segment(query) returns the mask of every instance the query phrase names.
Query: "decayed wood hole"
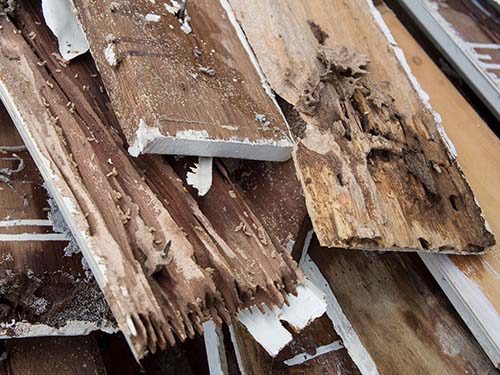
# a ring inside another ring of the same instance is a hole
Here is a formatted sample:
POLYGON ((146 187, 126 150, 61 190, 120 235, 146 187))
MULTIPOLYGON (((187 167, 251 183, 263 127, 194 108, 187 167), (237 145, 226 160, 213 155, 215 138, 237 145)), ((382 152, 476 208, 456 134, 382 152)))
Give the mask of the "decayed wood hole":
POLYGON ((484 222, 470 189, 461 178, 459 171, 443 148, 437 132, 430 133, 429 129, 434 120, 429 113, 423 110, 408 119, 399 113, 391 96, 387 94, 390 82, 373 83, 367 70, 370 63, 368 57, 346 47, 329 48, 320 46, 317 55, 321 67, 307 81, 295 106, 308 124, 305 135, 298 144, 294 157, 308 200, 309 211, 322 245, 355 248, 421 249, 433 251, 474 253, 481 252, 495 243, 493 235, 485 229, 484 222))
MULTIPOLYGON (((8 107, 22 113, 16 117, 16 125, 35 148, 31 148, 38 167, 47 174, 47 169, 57 177, 46 178, 48 183, 64 204, 69 200, 74 206, 66 219, 76 230, 77 240, 101 286, 120 328, 128 338, 138 356, 192 336, 202 331, 201 322, 211 318, 218 322, 231 322, 239 308, 260 303, 283 305, 286 293, 293 293, 302 275, 288 254, 271 243, 263 227, 231 187, 230 182, 219 173, 214 174, 214 182, 225 196, 227 210, 234 213, 231 219, 214 227, 200 209, 170 165, 160 157, 149 156, 133 160, 125 149, 124 142, 116 128, 116 121, 92 61, 88 55, 66 64, 58 56, 53 38, 43 22, 37 1, 23 3, 17 14, 16 25, 22 32, 15 32, 15 26, 4 17, 0 18, 4 30, 0 39, 0 69, 1 83, 8 94, 2 97, 8 107), (243 222, 247 230, 234 233, 234 229, 243 222), (233 237, 222 234, 221 224, 233 237), (37 38, 28 38, 33 30, 37 38)), ((216 208, 221 201, 218 196, 212 204, 216 208)))

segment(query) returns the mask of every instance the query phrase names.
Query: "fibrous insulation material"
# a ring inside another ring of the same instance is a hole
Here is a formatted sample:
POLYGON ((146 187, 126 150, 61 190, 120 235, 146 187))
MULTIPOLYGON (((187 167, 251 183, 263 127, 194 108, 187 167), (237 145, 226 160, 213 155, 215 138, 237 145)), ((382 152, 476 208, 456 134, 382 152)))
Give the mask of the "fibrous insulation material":
POLYGON ((89 45, 82 28, 75 14, 76 10, 70 0, 42 0, 42 10, 47 25, 58 39, 60 55, 66 60, 70 60, 88 51, 89 45))
POLYGON ((199 157, 198 162, 192 168, 191 166, 191 171, 187 173, 187 183, 192 186, 198 190, 198 196, 204 196, 208 192, 211 186, 212 182, 212 169, 213 159, 208 157, 199 157))
POLYGON ((294 330, 299 331, 306 327, 311 322, 325 313, 327 306, 324 300, 322 292, 311 283, 297 286, 297 296, 289 295, 288 297, 289 305, 285 305, 281 308, 276 307, 272 310, 264 304, 263 308, 265 313, 261 313, 256 307, 249 308, 242 311, 238 314, 238 319, 247 329, 257 342, 272 356, 276 356, 292 339, 291 333, 282 325, 281 321, 286 321, 294 330))

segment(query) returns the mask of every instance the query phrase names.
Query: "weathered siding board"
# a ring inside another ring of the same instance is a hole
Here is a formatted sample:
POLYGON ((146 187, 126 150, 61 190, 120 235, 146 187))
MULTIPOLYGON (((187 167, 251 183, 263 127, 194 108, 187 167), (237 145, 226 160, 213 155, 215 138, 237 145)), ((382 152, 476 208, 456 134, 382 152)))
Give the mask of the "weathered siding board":
POLYGON ((407 69, 400 50, 391 46, 390 35, 384 35, 380 17, 370 1, 358 0, 348 2, 317 0, 305 2, 285 0, 273 1, 250 1, 230 0, 231 4, 273 89, 299 111, 307 126, 294 151, 294 161, 304 190, 309 213, 320 242, 324 246, 363 249, 410 250, 457 253, 480 253, 490 248, 496 242, 485 224, 470 188, 456 162, 452 146, 448 144, 437 117, 433 114, 416 82, 407 69))

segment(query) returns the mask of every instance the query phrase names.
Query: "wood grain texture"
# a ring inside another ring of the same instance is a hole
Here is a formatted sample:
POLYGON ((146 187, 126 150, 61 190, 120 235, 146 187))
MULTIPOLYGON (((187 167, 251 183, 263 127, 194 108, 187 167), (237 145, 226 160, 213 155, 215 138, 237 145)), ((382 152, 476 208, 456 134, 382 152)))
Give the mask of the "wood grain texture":
POLYGON ((187 155, 233 157, 266 160, 285 160, 290 157, 292 144, 285 124, 277 106, 265 92, 256 69, 240 40, 226 12, 219 1, 187 1, 187 10, 190 19, 191 33, 187 34, 180 28, 179 18, 167 11, 163 2, 110 1, 76 0, 75 5, 91 46, 91 50, 103 79, 122 128, 130 146, 138 142, 140 123, 144 124, 153 137, 140 146, 140 152, 187 155), (105 51, 112 49, 119 62, 117 66, 111 66, 106 57, 105 51), (145 17, 149 14, 160 16, 159 22, 148 22, 145 17), (256 120, 256 114, 264 115, 269 124, 256 120))
MULTIPOLYGON (((320 248, 316 244, 311 255, 332 288, 341 306, 381 374, 412 374, 435 373, 453 374, 476 373, 494 373, 484 353, 455 312, 446 297, 418 258, 410 254, 402 254, 354 252, 320 248)), ((307 215, 306 206, 300 183, 295 175, 292 162, 282 163, 262 163, 257 166, 255 162, 245 161, 235 173, 235 177, 250 207, 266 226, 268 232, 275 242, 291 249, 295 241, 294 257, 299 260, 302 247, 303 233, 311 227, 305 221, 307 215)), ((347 362, 338 368, 342 357, 316 358, 312 361, 283 370, 281 363, 277 363, 267 356, 257 344, 250 342, 243 332, 236 330, 237 341, 244 356, 242 366, 249 373, 267 373, 272 369, 286 373, 315 374, 327 367, 331 373, 349 374, 354 372, 347 362)), ((320 322, 314 322, 300 337, 297 347, 329 332, 320 322), (317 327, 322 333, 316 332, 317 327)), ((300 128, 289 115, 285 110, 291 128, 300 128)), ((461 259, 468 259, 471 257, 455 257, 461 259)), ((395 34, 398 30, 394 28, 390 27, 395 34)))
POLYGON ((365 0, 345 1, 250 1, 230 0, 231 4, 273 89, 296 108, 308 124, 294 152, 294 160, 305 194, 309 213, 320 242, 325 246, 365 249, 408 250, 459 253, 480 253, 490 248, 496 242, 485 224, 470 188, 440 132, 440 125, 423 103, 393 48, 375 20, 373 4, 365 0))
MULTIPOLYGON (((136 162, 127 153, 115 127, 116 123, 106 98, 99 90, 100 83, 89 55, 67 65, 59 60, 51 34, 41 21, 38 3, 24 3, 17 14, 18 32, 5 16, 1 20, 5 33, 1 34, 0 42, 3 53, 0 57, 1 95, 75 237, 106 297, 120 328, 138 357, 188 337, 202 331, 201 322, 207 319, 230 322, 238 309, 254 303, 283 304, 283 293, 293 292, 301 272, 286 258, 288 254, 279 253, 273 258, 265 255, 273 253, 273 245, 232 248, 223 240, 186 190, 172 168, 159 157, 150 156, 136 162), (257 266, 249 269, 249 257, 262 260, 257 266), (31 40, 26 36, 35 30, 37 37, 31 40)), ((228 223, 233 229, 239 223, 228 223)))
POLYGON ((84 335, 94 330, 103 329, 109 331, 114 330, 114 325, 110 322, 111 314, 102 294, 92 277, 88 277, 82 267, 82 254, 65 255, 65 247, 69 244, 64 234, 53 233, 52 223, 48 218, 47 192, 43 186, 43 180, 14 126, 4 107, 0 104, 0 183, 0 309, 0 337, 26 337, 44 335, 84 335), (53 235, 64 240, 47 240, 45 235, 53 235))
MULTIPOLYGON (((431 104, 441 115, 445 129, 457 149, 460 163, 494 233, 500 233, 500 198, 497 191, 500 184, 500 141, 481 118, 471 107, 390 11, 384 10, 383 16, 400 46, 408 56, 408 61, 412 70, 424 89, 429 94, 431 104)), ((448 256, 454 264, 433 274, 438 281, 447 280, 456 291, 449 297, 454 299, 455 308, 461 313, 471 329, 497 366, 500 361, 500 341, 494 338, 500 331, 500 250, 497 245, 494 250, 480 257, 470 257, 448 256), (474 292, 469 292, 468 283, 473 286, 474 292), (483 315, 493 317, 483 319, 483 315), (445 275, 444 270, 450 272, 445 275)), ((425 257, 426 264, 440 264, 440 257, 425 257)))

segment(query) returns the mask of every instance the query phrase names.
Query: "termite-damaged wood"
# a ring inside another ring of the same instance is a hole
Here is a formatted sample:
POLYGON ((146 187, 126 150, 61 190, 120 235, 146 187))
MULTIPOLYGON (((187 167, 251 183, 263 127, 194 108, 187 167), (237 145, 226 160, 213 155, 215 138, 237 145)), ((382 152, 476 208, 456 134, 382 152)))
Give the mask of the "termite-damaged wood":
POLYGON ((53 227, 54 223, 49 217, 49 206, 42 178, 6 111, 0 102, 0 334, 1 338, 47 335, 83 335, 98 329, 112 331, 116 328, 111 321, 111 313, 94 279, 86 273, 82 266, 81 254, 68 254, 74 250, 68 246, 68 236, 63 233, 54 233, 53 227))
POLYGON ((316 0, 307 2, 279 1, 250 1, 230 0, 231 4, 272 87, 298 110, 308 125, 294 152, 294 160, 305 194, 309 213, 321 244, 326 246, 363 249, 416 250, 456 253, 479 253, 491 247, 496 241, 487 227, 472 193, 445 139, 437 119, 422 101, 403 62, 398 60, 402 55, 400 50, 393 48, 377 21, 374 6, 365 0, 345 1, 316 0), (325 34, 317 41, 318 28, 325 34))
POLYGON ((145 153, 232 157, 265 160, 287 160, 291 155, 291 143, 286 125, 276 105, 262 87, 258 72, 227 13, 219 1, 188 1, 185 8, 171 6, 169 2, 154 2, 78 0, 74 2, 91 47, 91 51, 103 79, 133 155, 145 153))
MULTIPOLYGON (((207 319, 230 322, 238 309, 255 303, 284 304, 283 293, 293 293, 300 274, 294 264, 279 252, 276 258, 269 257, 251 269, 245 259, 258 256, 254 247, 231 247, 222 239, 185 189, 174 171, 158 157, 147 156, 140 168, 126 152, 123 141, 115 129, 116 123, 106 98, 99 90, 101 84, 89 55, 66 65, 55 52, 57 47, 50 33, 41 21, 39 4, 25 2, 17 13, 17 26, 20 31, 5 17, 1 18, 0 94, 72 231, 106 297, 120 328, 138 357, 174 342, 202 331, 201 323, 207 319), (37 38, 27 37, 32 30, 36 32, 37 38), (156 266, 165 260, 162 267, 156 266)), ((268 244, 265 250, 272 254, 274 245, 268 244)))

